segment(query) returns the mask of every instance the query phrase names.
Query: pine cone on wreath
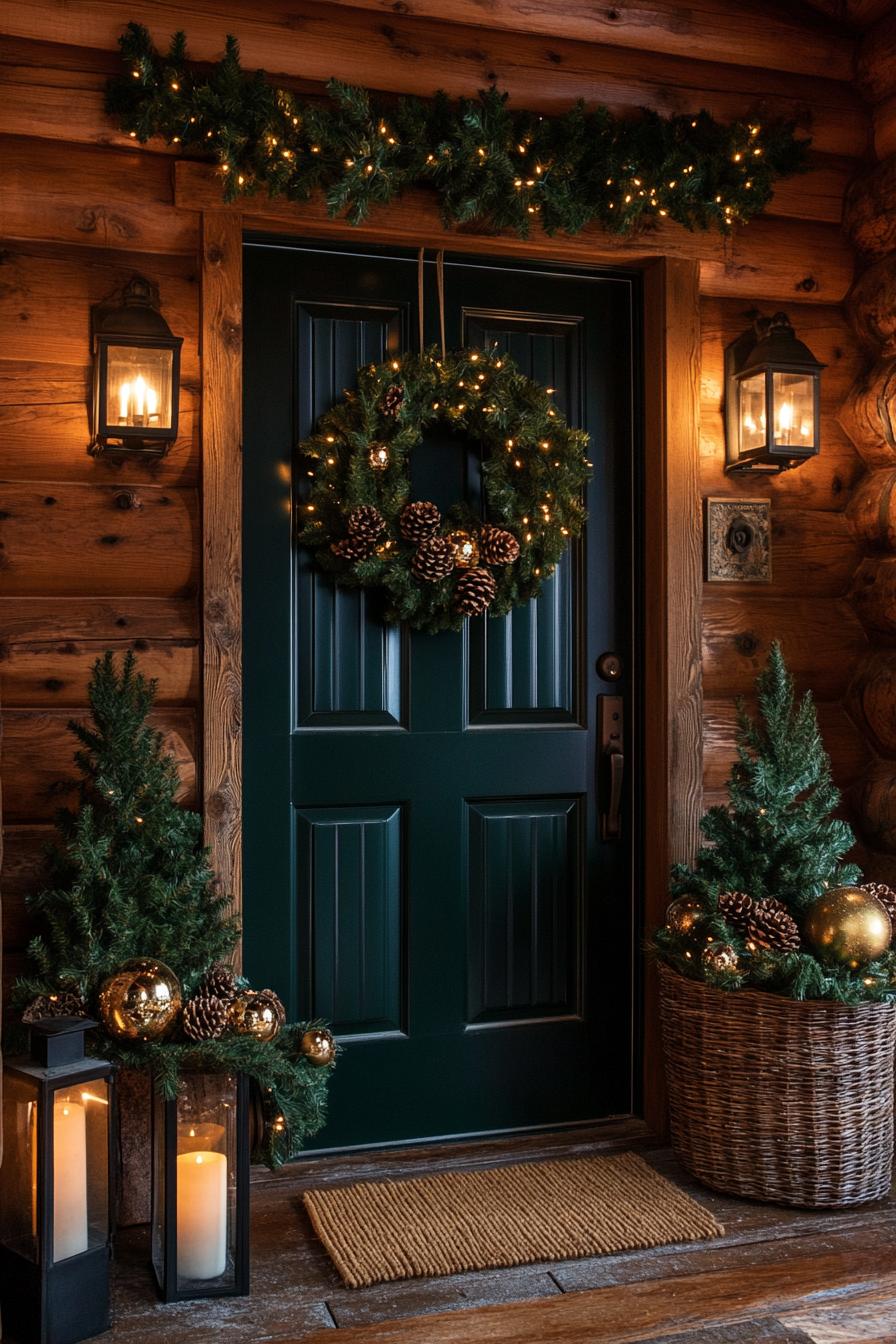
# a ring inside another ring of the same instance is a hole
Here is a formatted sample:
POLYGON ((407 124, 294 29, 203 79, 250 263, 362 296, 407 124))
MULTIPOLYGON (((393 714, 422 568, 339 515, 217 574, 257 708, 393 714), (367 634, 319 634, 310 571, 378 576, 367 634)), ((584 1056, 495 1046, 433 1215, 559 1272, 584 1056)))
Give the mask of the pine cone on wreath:
POLYGON ((181 1023, 185 1036, 194 1041, 212 1040, 221 1036, 226 1028, 228 1017, 228 1002, 214 995, 199 993, 187 1002, 183 1008, 181 1023))
POLYGON ((496 588, 495 579, 488 570, 480 568, 466 570, 458 581, 455 593, 455 609, 466 616, 475 616, 484 613, 495 596, 496 588))
POLYGON ((719 913, 732 928, 742 933, 745 932, 755 904, 752 898, 744 892, 735 890, 726 890, 719 893, 717 900, 719 913))
POLYGON ((444 578, 453 571, 455 562, 455 549, 453 544, 448 538, 437 536, 424 540, 418 547, 414 555, 411 567, 413 575, 420 581, 432 583, 444 578))
POLYGON ((800 948, 800 938, 798 926, 784 905, 771 898, 754 902, 746 928, 747 943, 768 951, 785 952, 796 951, 800 948))
POLYGON ((73 991, 60 991, 55 993, 38 995, 22 1012, 22 1022, 28 1024, 47 1018, 70 1017, 87 1017, 87 1007, 80 994, 73 991))
POLYGON ((196 992, 197 996, 211 996, 226 1002, 235 997, 238 992, 237 976, 230 965, 219 963, 210 968, 202 978, 196 992))
POLYGON ((350 537, 363 542, 376 542, 386 527, 385 520, 377 508, 371 505, 360 505, 351 510, 348 516, 347 525, 350 537))
POLYGON ((877 882, 868 882, 861 884, 861 889, 876 897, 885 908, 890 918, 894 933, 896 933, 896 892, 888 884, 877 882))
POLYGON ((404 507, 400 516, 399 525, 402 537, 415 545, 435 535, 441 523, 441 515, 437 506, 430 501, 418 501, 409 503, 404 507))
POLYGON ((507 530, 486 523, 480 531, 479 544, 481 561, 487 565, 504 566, 514 563, 520 556, 520 547, 517 538, 507 530))
POLYGON ((382 398, 381 407, 383 414, 397 418, 401 410, 404 398, 404 387, 398 384, 393 384, 387 388, 382 398))
POLYGON ((333 554, 352 563, 369 558, 374 552, 376 548, 376 539, 365 539, 355 536, 350 536, 340 541, 332 543, 330 548, 333 554))

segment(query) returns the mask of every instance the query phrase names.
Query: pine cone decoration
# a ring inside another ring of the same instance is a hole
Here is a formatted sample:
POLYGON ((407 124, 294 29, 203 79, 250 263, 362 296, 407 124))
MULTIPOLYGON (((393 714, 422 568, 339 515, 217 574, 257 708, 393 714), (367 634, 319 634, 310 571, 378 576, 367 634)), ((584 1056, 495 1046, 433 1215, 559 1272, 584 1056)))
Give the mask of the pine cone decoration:
POLYGON ((466 616, 474 616, 484 613, 495 596, 496 588, 495 579, 487 569, 476 568, 465 571, 458 581, 455 593, 455 609, 466 616))
POLYGON ((376 548, 376 539, 364 539, 354 536, 350 536, 340 541, 332 543, 330 548, 333 554, 352 563, 369 558, 374 552, 376 548))
POLYGON ((387 388, 382 398, 381 407, 384 414, 396 418, 400 413, 404 398, 404 387, 398 384, 393 384, 387 388))
POLYGON ((219 963, 210 968, 203 977, 197 989, 197 996, 211 996, 226 1002, 235 997, 238 992, 237 976, 230 965, 219 963))
POLYGON ((479 542, 481 562, 489 565, 504 566, 514 563, 519 557, 520 551, 519 542, 514 535, 505 529, 487 524, 481 528, 479 542))
POLYGON ((86 1004, 79 993, 72 991, 60 991, 52 994, 39 995, 26 1007, 22 1014, 22 1022, 29 1024, 43 1019, 63 1017, 83 1017, 87 1015, 86 1004))
POLYGON ((798 926, 786 907, 776 900, 770 898, 754 902, 747 924, 746 933, 747 942, 765 950, 783 952, 797 951, 800 946, 800 938, 798 926))
POLYGON ((719 894, 717 902, 719 912, 730 926, 741 933, 745 932, 754 907, 754 900, 744 892, 727 890, 719 894))
POLYGON ((399 522, 402 537, 416 545, 436 534, 441 523, 441 515, 437 506, 430 501, 416 501, 406 505, 402 511, 399 522))
POLYGON ((861 889, 876 897, 885 908, 889 916, 895 933, 896 933, 896 892, 885 883, 875 882, 861 883, 861 889))
POLYGON ((228 1020, 228 1002, 214 995, 199 993, 184 1005, 181 1022, 184 1034, 191 1040, 200 1041, 216 1039, 223 1034, 228 1020))
POLYGON ((347 521, 348 532, 353 539, 364 542, 375 542, 385 529, 386 525, 384 518, 376 507, 371 505, 360 505, 350 511, 347 521))
POLYGON ((436 582, 452 572, 455 564, 455 549, 453 544, 448 538, 438 536, 425 539, 418 547, 414 555, 411 568, 415 577, 424 582, 436 582))

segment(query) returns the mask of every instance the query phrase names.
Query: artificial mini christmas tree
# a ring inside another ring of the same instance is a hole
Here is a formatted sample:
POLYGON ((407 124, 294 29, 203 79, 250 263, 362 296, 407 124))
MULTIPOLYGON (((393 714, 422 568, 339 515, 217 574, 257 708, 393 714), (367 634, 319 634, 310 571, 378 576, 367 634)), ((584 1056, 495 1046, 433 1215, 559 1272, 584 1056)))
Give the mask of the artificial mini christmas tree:
POLYGON ((780 646, 774 642, 756 687, 759 716, 753 718, 742 703, 738 705, 737 755, 728 784, 729 804, 708 809, 700 825, 707 844, 699 850, 694 867, 680 865, 672 870, 672 898, 666 925, 654 937, 660 957, 679 972, 731 989, 748 983, 800 998, 831 998, 850 1003, 896 996, 896 955, 890 947, 889 909, 874 890, 854 887, 861 879, 860 869, 843 859, 855 841, 848 823, 832 815, 839 802, 810 693, 798 700, 780 646), (837 958, 820 956, 810 913, 822 897, 837 890, 855 891, 848 917, 874 926, 866 945, 874 954, 837 958), (715 945, 734 949, 734 960, 705 954, 715 945))

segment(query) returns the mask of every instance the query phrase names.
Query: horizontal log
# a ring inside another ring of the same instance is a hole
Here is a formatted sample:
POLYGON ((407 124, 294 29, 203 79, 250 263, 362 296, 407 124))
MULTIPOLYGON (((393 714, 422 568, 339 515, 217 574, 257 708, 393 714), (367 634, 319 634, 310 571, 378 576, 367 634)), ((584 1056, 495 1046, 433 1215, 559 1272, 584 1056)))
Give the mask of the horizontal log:
POLYGON ((704 403, 701 412, 700 439, 700 469, 701 491, 704 495, 724 495, 741 498, 747 490, 756 497, 767 497, 774 501, 773 507, 842 511, 848 504, 851 492, 866 470, 864 463, 832 415, 821 416, 821 453, 789 472, 771 476, 757 474, 746 483, 743 478, 724 474, 725 454, 724 425, 720 412, 704 403))
POLYGON ((5 596, 189 596, 195 591, 198 578, 198 502, 194 491, 148 485, 135 487, 61 482, 41 488, 33 484, 0 482, 0 567, 5 596))
POLYGON ((847 510, 847 516, 857 535, 865 545, 879 549, 896 550, 896 467, 872 472, 864 477, 853 492, 847 510))
MULTIPOLYGON (((862 558, 862 548, 844 512, 791 508, 786 501, 778 501, 771 508, 772 541, 771 548, 773 581, 771 590, 775 596, 838 597, 848 593, 854 573, 862 558)), ((733 590, 748 607, 754 596, 762 597, 770 592, 768 584, 739 584, 733 590)), ((720 591, 722 584, 707 584, 707 595, 720 591)))
POLYGON ((896 92, 876 106, 873 111, 872 118, 874 151, 877 158, 882 161, 896 153, 896 92))
POLYGON ((763 596, 750 594, 749 601, 736 596, 718 595, 715 586, 706 586, 703 603, 703 687, 707 700, 750 694, 773 641, 779 640, 800 691, 811 689, 818 700, 838 700, 845 694, 859 658, 867 651, 867 638, 848 601, 825 598, 796 599, 788 596, 763 596))
MULTIPOLYGON (((73 800, 72 783, 77 777, 73 759, 76 743, 67 726, 70 715, 65 711, 11 709, 4 712, 4 749, 0 769, 3 791, 5 823, 17 824, 52 820, 60 806, 68 805, 73 800)), ((190 806, 196 806, 196 715, 193 709, 168 707, 153 711, 150 720, 164 735, 166 749, 174 756, 181 782, 179 800, 190 806)))
POLYGON ((896 773, 891 762, 878 762, 870 767, 866 775, 859 802, 860 824, 862 833, 872 846, 891 854, 896 854, 896 773))
MULTIPOLYGON (((845 790, 860 778, 870 759, 871 753, 862 736, 841 705, 835 702, 822 702, 817 705, 819 725, 823 743, 832 760, 833 776, 838 787, 845 790)), ((737 726, 735 708, 728 700, 710 700, 704 702, 704 789, 713 792, 724 790, 736 757, 735 747, 737 726)))
POLYGON ((138 597, 106 598, 39 597, 17 598, 2 596, 0 600, 0 635, 3 645, 44 641, 55 635, 81 643, 93 642, 109 648, 115 642, 172 640, 190 644, 199 638, 199 613, 197 599, 167 599, 138 597))
POLYGON ((896 651, 885 650, 872 653, 860 663, 856 677, 849 691, 847 705, 854 721, 865 735, 871 739, 877 751, 891 759, 896 757, 896 651))
POLYGON ((195 257, 198 246, 198 220, 194 214, 173 208, 170 160, 133 151, 71 145, 7 136, 0 144, 0 163, 5 187, 0 202, 0 232, 6 239, 57 243, 142 253, 176 254, 195 257))
MULTIPOLYGON (((538 111, 557 111, 581 97, 604 102, 618 112, 648 106, 663 112, 691 111, 703 106, 722 119, 752 114, 760 102, 771 116, 812 109, 813 140, 818 151, 859 157, 866 150, 867 128, 859 99, 848 85, 815 74, 782 76, 774 70, 708 62, 640 50, 636 62, 625 49, 561 38, 554 26, 551 40, 496 29, 464 26, 393 11, 385 23, 381 15, 360 10, 347 11, 308 0, 279 0, 260 9, 249 0, 232 0, 211 12, 200 0, 185 4, 154 3, 148 24, 156 41, 164 45, 177 27, 187 31, 192 56, 200 61, 218 58, 226 31, 239 35, 244 65, 321 82, 333 76, 381 90, 429 95, 438 87, 453 95, 471 94, 494 81, 509 90, 516 104, 538 111)), ((126 0, 77 0, 61 8, 51 0, 32 0, 3 21, 12 36, 109 49, 133 14, 126 0)))
POLYGON ((869 103, 876 104, 891 96, 896 86, 896 17, 891 6, 889 11, 878 19, 864 34, 858 48, 856 63, 856 82, 869 103))
MULTIPOLYGON (((642 262, 664 254, 701 261, 701 289, 708 294, 749 299, 791 300, 796 292, 801 302, 840 303, 852 279, 852 254, 838 230, 824 224, 799 224, 790 220, 756 219, 726 240, 714 233, 694 233, 669 224, 629 239, 591 228, 574 238, 561 235, 550 238, 536 231, 530 239, 447 229, 441 220, 435 194, 420 190, 406 193, 400 204, 374 212, 370 221, 354 229, 344 219, 330 219, 323 204, 317 200, 298 206, 287 201, 253 197, 226 208, 240 211, 248 228, 360 243, 380 243, 398 247, 440 247, 456 251, 551 259, 586 265, 642 262)), ((207 165, 181 160, 175 164, 176 201, 185 211, 222 208, 220 174, 207 165)))
POLYGON ((69 366, 0 360, 0 479, 56 481, 107 481, 127 485, 146 481, 173 486, 194 486, 199 476, 200 454, 199 394, 182 386, 179 405, 179 436, 164 457, 122 460, 107 456, 94 457, 86 450, 91 437, 87 394, 82 389, 88 380, 88 369, 80 377, 69 366))
POLYGON ((858 379, 845 400, 838 421, 870 469, 896 465, 896 356, 878 362, 858 379))
POLYGON ((856 571, 851 596, 851 601, 858 616, 872 635, 892 637, 896 635, 896 556, 875 557, 866 558, 856 571))
POLYGON ((70 365, 81 371, 91 365, 91 309, 98 304, 114 301, 136 271, 158 286, 161 311, 175 335, 182 337, 181 373, 184 384, 197 389, 199 381, 199 289, 194 259, 126 254, 93 253, 9 247, 0 256, 0 327, 8 336, 7 354, 24 361, 70 365))
POLYGON ((845 230, 858 250, 874 260, 887 256, 896 250, 896 156, 891 156, 852 181, 845 194, 843 222, 845 230))
POLYGON ((199 702, 199 642, 168 639, 151 640, 141 637, 126 640, 78 641, 58 634, 54 637, 26 641, 11 639, 0 645, 0 693, 5 710, 20 707, 82 707, 88 703, 88 686, 96 660, 108 649, 116 652, 133 651, 138 655, 138 670, 158 683, 157 702, 160 706, 199 702))
POLYGON ((22 952, 33 932, 32 924, 26 908, 26 899, 43 886, 46 880, 46 847, 54 838, 55 830, 47 825, 34 826, 6 826, 3 835, 3 896, 2 929, 4 952, 22 952))
POLYGON ((847 300, 847 312, 858 339, 875 358, 896 356, 896 251, 867 267, 855 281, 847 300))

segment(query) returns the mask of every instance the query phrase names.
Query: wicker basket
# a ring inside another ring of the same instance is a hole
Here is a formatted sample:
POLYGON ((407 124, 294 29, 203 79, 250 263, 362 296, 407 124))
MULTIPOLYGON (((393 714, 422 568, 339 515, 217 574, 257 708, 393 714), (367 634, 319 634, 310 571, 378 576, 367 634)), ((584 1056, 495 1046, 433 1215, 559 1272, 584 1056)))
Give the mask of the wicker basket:
POLYGON ((865 1004, 849 1007, 827 1001, 800 1002, 753 990, 723 991, 683 977, 661 964, 660 975, 663 1041, 673 1146, 678 1159, 698 1179, 714 1189, 753 1199, 812 1208, 859 1204, 884 1197, 890 1189, 893 1154, 894 1052, 896 1045, 896 1004, 865 1004))

